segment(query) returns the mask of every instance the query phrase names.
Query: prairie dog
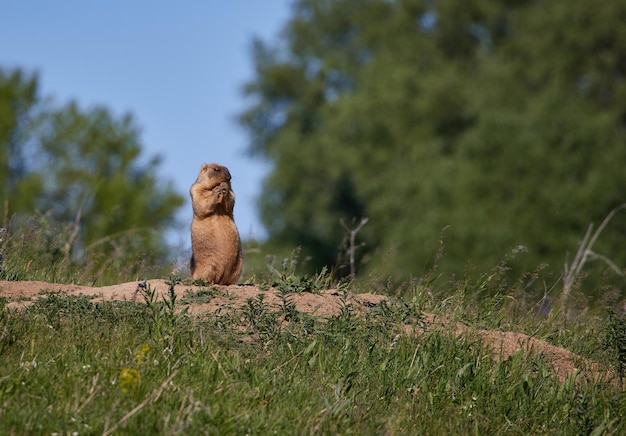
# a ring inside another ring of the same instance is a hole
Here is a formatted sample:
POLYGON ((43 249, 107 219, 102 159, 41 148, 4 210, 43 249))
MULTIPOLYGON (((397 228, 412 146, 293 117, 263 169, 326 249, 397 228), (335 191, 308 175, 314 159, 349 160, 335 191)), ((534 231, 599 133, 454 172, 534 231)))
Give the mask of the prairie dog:
POLYGON ((214 164, 203 164, 197 179, 190 189, 193 212, 193 218, 191 226, 192 254, 190 265, 192 279, 202 279, 215 284, 227 285, 236 283, 241 275, 243 263, 240 238, 233 217, 233 211, 235 203, 235 195, 231 187, 231 176, 229 171, 225 166, 214 164))

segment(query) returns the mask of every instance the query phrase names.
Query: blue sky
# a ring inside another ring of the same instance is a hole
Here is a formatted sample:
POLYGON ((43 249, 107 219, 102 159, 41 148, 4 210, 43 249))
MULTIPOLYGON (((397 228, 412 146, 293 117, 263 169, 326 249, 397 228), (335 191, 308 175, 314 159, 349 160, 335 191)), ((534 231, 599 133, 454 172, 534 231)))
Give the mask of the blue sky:
POLYGON ((203 162, 219 162, 230 168, 236 195, 235 219, 243 238, 265 236, 256 211, 255 200, 268 165, 243 155, 248 139, 234 118, 247 104, 241 93, 242 84, 254 77, 250 47, 253 36, 274 42, 289 18, 292 0, 220 0, 166 1, 0 0, 0 67, 20 67, 39 73, 41 93, 61 105, 74 98, 84 109, 97 104, 107 106, 117 116, 131 112, 142 131, 143 159, 158 154, 163 158, 160 168, 160 176, 171 181, 188 202, 177 214, 182 228, 168 237, 171 243, 189 246, 189 225, 192 214, 187 192, 203 162))

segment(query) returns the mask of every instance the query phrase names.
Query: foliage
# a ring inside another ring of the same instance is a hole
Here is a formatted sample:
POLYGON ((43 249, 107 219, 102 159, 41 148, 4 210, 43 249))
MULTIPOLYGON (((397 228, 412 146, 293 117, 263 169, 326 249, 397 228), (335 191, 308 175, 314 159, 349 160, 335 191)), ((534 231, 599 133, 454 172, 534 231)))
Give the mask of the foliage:
POLYGON ((620 379, 620 387, 623 387, 624 378, 626 375, 626 319, 622 316, 616 315, 612 309, 607 309, 608 315, 605 323, 604 332, 603 344, 609 355, 610 360, 612 361, 616 369, 620 379))
POLYGON ((0 67, 0 197, 4 223, 9 213, 7 200, 11 199, 11 210, 27 210, 34 207, 37 196, 41 194, 44 185, 42 175, 28 171, 27 159, 36 151, 30 148, 33 140, 33 132, 40 124, 40 112, 35 109, 40 103, 37 80, 36 76, 30 76, 19 70, 9 72, 0 67))
POLYGON ((142 294, 150 315, 149 331, 152 337, 157 339, 157 347, 162 350, 163 355, 167 354, 174 355, 177 348, 183 345, 186 337, 184 325, 187 320, 186 313, 186 309, 180 312, 177 311, 176 302, 177 298, 175 290, 175 285, 179 282, 176 277, 171 277, 168 281, 168 289, 167 296, 161 296, 161 300, 159 300, 157 290, 152 288, 144 282, 139 283, 138 289, 142 294))
POLYGON ((20 70, 8 71, 0 68, 0 205, 3 214, 0 224, 8 233, 1 245, 3 257, 2 277, 10 279, 30 277, 47 279, 25 267, 20 271, 14 263, 11 270, 6 269, 12 257, 19 257, 15 250, 23 249, 31 254, 30 262, 75 264, 75 268, 88 269, 93 281, 101 279, 106 269, 114 266, 110 260, 114 258, 122 265, 136 265, 135 274, 142 273, 142 262, 151 265, 167 263, 168 255, 163 237, 164 230, 173 224, 174 212, 183 202, 182 198, 157 176, 159 157, 154 157, 142 163, 139 131, 129 114, 116 118, 104 107, 81 109, 75 101, 62 106, 56 106, 40 97, 37 75, 28 76, 20 70), (35 229, 43 229, 44 240, 34 244, 25 244, 35 229))
MULTIPOLYGON (((348 264, 339 255, 344 232, 340 223, 369 218, 358 237, 364 243, 355 256, 362 268, 360 276, 392 277, 397 283, 423 273, 438 245, 439 233, 446 227, 446 250, 441 269, 461 276, 468 267, 487 268, 515 247, 525 247, 526 252, 508 265, 519 274, 548 262, 553 271, 561 270, 563 254, 574 249, 590 223, 600 222, 611 209, 624 202, 626 147, 626 70, 625 3, 613 0, 560 2, 553 0, 533 2, 382 0, 298 0, 280 40, 274 45, 258 40, 252 45, 257 76, 244 88, 251 102, 239 119, 250 135, 250 153, 273 163, 259 202, 272 247, 300 246, 311 270, 348 264)), ((626 232, 626 220, 613 221, 596 248, 620 267, 626 266, 626 255, 621 242, 626 232)), ((623 284, 623 278, 613 277, 613 283, 623 284)), ((603 273, 599 262, 595 278, 603 273)), ((587 289, 595 293, 593 281, 587 289)))
POLYGON ((326 267, 322 267, 321 271, 311 276, 307 274, 300 275, 296 273, 298 265, 307 262, 301 262, 300 255, 300 248, 291 251, 290 257, 283 257, 280 261, 280 266, 276 265, 279 256, 271 255, 267 255, 266 260, 265 271, 258 271, 259 275, 257 279, 262 281, 261 286, 266 289, 273 287, 283 294, 297 292, 295 293, 307 292, 318 293, 333 286, 341 286, 341 283, 337 283, 332 272, 330 272, 326 267))

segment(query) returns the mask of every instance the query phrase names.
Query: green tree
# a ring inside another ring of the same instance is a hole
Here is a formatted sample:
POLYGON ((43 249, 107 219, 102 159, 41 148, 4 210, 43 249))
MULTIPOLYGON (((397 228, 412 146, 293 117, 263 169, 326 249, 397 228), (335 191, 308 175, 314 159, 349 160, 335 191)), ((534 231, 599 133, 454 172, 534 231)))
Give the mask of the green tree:
MULTIPOLYGON (((445 268, 461 274, 468 263, 491 268, 520 244, 529 250, 519 265, 532 268, 543 261, 560 270, 567 250, 573 253, 589 222, 599 223, 610 210, 624 202, 626 149, 626 35, 622 22, 626 15, 626 3, 615 1, 586 2, 473 0, 468 2, 415 0, 299 0, 279 44, 272 46, 257 40, 252 47, 258 75, 244 90, 253 101, 240 120, 251 136, 251 154, 270 160, 274 166, 266 181, 259 205, 273 245, 302 247, 304 253, 313 256, 313 268, 341 262, 339 245, 345 232, 339 221, 370 217, 360 236, 365 243, 363 266, 370 271, 400 279, 423 273, 445 227, 445 268)), ((610 236, 601 242, 603 253, 624 267, 626 256, 622 242, 626 233, 626 219, 611 223, 610 236)))
POLYGON ((20 70, 10 71, 0 69, 0 145, 0 195, 5 221, 11 212, 32 209, 36 199, 43 189, 43 181, 38 173, 28 173, 27 155, 35 151, 28 148, 32 146, 34 132, 39 118, 38 108, 40 104, 40 99, 37 92, 37 80, 35 76, 28 76, 20 70))
POLYGON ((146 265, 165 265, 169 259, 163 233, 174 223, 174 213, 183 203, 183 198, 175 192, 171 184, 158 179, 159 157, 153 157, 143 164, 139 131, 130 115, 115 117, 104 106, 83 110, 74 102, 55 108, 49 102, 43 102, 39 96, 36 76, 27 77, 20 69, 9 73, 0 70, 0 108, 9 115, 1 118, 3 123, 0 135, 2 146, 0 177, 3 181, 2 201, 9 230, 29 231, 34 226, 50 233, 53 247, 59 252, 55 260, 86 266, 94 273, 104 275, 104 269, 122 268, 129 273, 145 272, 146 265))

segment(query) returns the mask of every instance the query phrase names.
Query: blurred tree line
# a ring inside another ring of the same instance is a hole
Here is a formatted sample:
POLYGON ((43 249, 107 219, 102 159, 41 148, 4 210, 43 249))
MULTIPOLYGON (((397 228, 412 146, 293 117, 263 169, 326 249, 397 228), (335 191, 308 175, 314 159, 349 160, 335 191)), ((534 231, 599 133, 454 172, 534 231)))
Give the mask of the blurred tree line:
MULTIPOLYGON (((554 271, 562 270, 568 251, 572 257, 590 222, 599 224, 611 210, 626 200, 626 2, 617 0, 573 1, 543 0, 299 0, 294 3, 291 18, 277 42, 254 41, 255 78, 244 87, 250 105, 239 117, 250 137, 249 153, 274 164, 259 202, 271 246, 289 250, 301 245, 303 255, 311 256, 310 269, 348 264, 345 255, 346 226, 355 228, 363 217, 370 218, 355 238, 365 244, 356 251, 361 274, 372 272, 397 279, 421 275, 429 267, 442 239, 446 251, 440 268, 462 274, 469 264, 490 268, 508 256, 515 265, 529 270, 546 261, 554 271)), ((593 248, 621 267, 626 266, 626 215, 617 215, 593 248)))
POLYGON ((0 248, 0 278, 10 279, 33 278, 66 280, 111 277, 110 281, 119 279, 116 274, 143 276, 158 273, 150 268, 167 268, 168 251, 163 233, 173 223, 175 210, 183 204, 183 198, 173 190, 171 183, 158 179, 159 157, 153 157, 144 163, 140 157, 141 147, 138 129, 130 115, 115 117, 104 107, 82 109, 74 101, 59 107, 41 96, 37 76, 18 69, 0 68, 0 209, 2 213, 0 225, 4 230, 0 248), (65 277, 55 277, 54 268, 64 271, 65 277), (70 270, 81 277, 66 277, 70 270))

